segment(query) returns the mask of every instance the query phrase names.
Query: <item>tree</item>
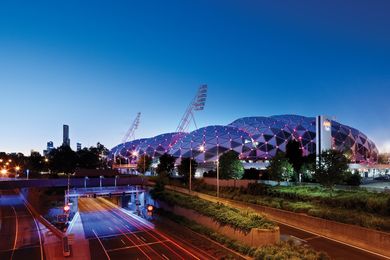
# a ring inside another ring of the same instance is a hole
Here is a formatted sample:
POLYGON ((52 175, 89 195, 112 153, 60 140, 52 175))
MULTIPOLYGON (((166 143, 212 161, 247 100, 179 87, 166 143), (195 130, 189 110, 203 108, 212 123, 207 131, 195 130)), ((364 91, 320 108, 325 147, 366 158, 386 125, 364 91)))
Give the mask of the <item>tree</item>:
POLYGON ((239 154, 232 150, 222 154, 219 158, 220 177, 222 179, 241 179, 243 175, 244 171, 244 169, 240 160, 239 159, 239 154))
POLYGON ((191 179, 194 179, 195 174, 198 164, 194 159, 186 158, 182 158, 181 163, 178 167, 178 173, 182 176, 184 177, 184 182, 186 182, 186 184, 189 180, 190 164, 191 162, 191 179))
POLYGON ((304 182, 312 182, 313 180, 313 175, 315 172, 315 163, 304 163, 301 167, 300 174, 301 172, 301 181, 304 182))
POLYGON ((258 180, 260 176, 260 170, 258 170, 254 168, 249 168, 251 169, 245 169, 244 172, 242 179, 254 180, 258 180))
POLYGON ((97 149, 93 147, 89 148, 85 148, 79 151, 77 151, 78 161, 78 166, 81 168, 92 169, 96 169, 100 166, 101 162, 100 163, 99 153, 97 149))
POLYGON ((140 157, 137 162, 137 171, 141 173, 145 174, 145 173, 150 167, 152 163, 152 158, 149 156, 145 154, 141 156, 140 157))
POLYGON ((52 150, 49 155, 50 157, 49 161, 50 163, 51 170, 55 172, 59 172, 72 173, 74 172, 77 166, 78 160, 79 159, 76 153, 70 147, 66 146, 62 146, 60 147, 52 150))
POLYGON ((29 170, 36 172, 42 171, 43 167, 44 157, 38 152, 31 152, 31 154, 28 158, 27 166, 29 170))
POLYGON ((176 158, 168 154, 164 153, 159 159, 159 163, 157 167, 156 172, 160 175, 165 176, 169 176, 174 168, 174 165, 176 158))
POLYGON ((278 152, 272 159, 269 166, 268 167, 269 174, 271 179, 277 181, 279 185, 281 181, 289 181, 293 175, 294 174, 294 170, 293 166, 289 162, 284 153, 278 152))
POLYGON ((345 179, 346 184, 352 186, 359 186, 361 184, 362 178, 358 171, 353 172, 355 173, 347 172, 345 179))
POLYGON ((294 140, 291 140, 287 143, 286 148, 286 152, 285 156, 288 160, 288 161, 293 167, 295 172, 298 173, 300 170, 303 164, 304 160, 304 158, 302 154, 301 146, 299 142, 294 140))
POLYGON ((318 163, 316 164, 315 175, 316 180, 323 186, 328 188, 332 188, 335 184, 340 183, 344 181, 348 172, 348 161, 346 157, 340 152, 336 150, 326 150, 321 153, 318 160, 318 163))

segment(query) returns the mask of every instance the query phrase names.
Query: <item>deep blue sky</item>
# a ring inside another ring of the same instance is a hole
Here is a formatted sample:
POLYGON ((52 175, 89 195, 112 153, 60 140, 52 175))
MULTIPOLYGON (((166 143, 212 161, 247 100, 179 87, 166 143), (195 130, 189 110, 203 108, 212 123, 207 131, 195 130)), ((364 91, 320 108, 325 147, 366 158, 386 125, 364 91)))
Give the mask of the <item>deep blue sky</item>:
POLYGON ((209 96, 205 110, 197 115, 198 125, 225 124, 244 116, 284 114, 299 114, 309 116, 324 114, 335 116, 338 121, 356 127, 373 139, 380 148, 390 150, 390 1, 359 1, 355 0, 333 1, 225 1, 200 0, 194 1, 31 1, 3 0, 0 4, 0 151, 21 151, 27 153, 32 149, 41 151, 49 140, 53 140, 56 146, 62 142, 62 123, 70 124, 70 136, 73 147, 77 141, 89 146, 99 141, 111 148, 120 141, 138 111, 142 112, 141 125, 135 136, 148 137, 164 132, 174 131, 188 103, 201 83, 209 84, 209 96))

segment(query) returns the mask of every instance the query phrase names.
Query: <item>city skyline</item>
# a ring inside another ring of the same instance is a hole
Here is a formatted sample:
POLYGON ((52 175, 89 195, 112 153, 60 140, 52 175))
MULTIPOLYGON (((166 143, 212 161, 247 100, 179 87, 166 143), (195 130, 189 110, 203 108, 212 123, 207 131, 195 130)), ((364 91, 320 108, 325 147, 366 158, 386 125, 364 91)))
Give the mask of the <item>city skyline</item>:
POLYGON ((360 130, 376 143, 381 152, 390 152, 390 124, 387 98, 390 94, 390 33, 389 2, 379 1, 374 4, 360 1, 338 3, 334 1, 324 4, 301 1, 282 4, 250 1, 239 3, 224 1, 188 3, 171 1, 153 4, 120 2, 106 7, 101 3, 73 3, 53 4, 49 2, 40 4, 26 3, 22 7, 12 2, 0 3, 0 79, 2 123, 0 130, 0 151, 28 153, 31 149, 42 151, 49 140, 57 146, 61 145, 63 124, 69 124, 72 149, 79 142, 88 147, 100 142, 109 148, 118 144, 138 112, 142 112, 141 122, 135 138, 149 137, 166 132, 173 132, 198 86, 204 83, 209 85, 209 95, 205 110, 196 115, 198 127, 214 124, 225 125, 240 117, 291 114, 314 116, 322 114, 334 116, 337 120, 360 130))

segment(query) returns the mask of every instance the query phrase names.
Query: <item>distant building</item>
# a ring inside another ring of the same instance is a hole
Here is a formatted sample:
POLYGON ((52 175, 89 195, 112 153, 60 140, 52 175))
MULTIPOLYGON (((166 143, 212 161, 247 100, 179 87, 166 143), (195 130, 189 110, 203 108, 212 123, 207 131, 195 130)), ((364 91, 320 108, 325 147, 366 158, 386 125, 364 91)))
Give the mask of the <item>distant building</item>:
POLYGON ((63 125, 63 146, 70 146, 69 131, 69 126, 67 125, 63 125))
POLYGON ((52 141, 48 141, 50 142, 47 142, 47 145, 46 150, 43 151, 44 156, 47 156, 54 148, 54 143, 52 141))
POLYGON ((80 151, 82 148, 82 144, 81 143, 77 143, 77 151, 80 151))

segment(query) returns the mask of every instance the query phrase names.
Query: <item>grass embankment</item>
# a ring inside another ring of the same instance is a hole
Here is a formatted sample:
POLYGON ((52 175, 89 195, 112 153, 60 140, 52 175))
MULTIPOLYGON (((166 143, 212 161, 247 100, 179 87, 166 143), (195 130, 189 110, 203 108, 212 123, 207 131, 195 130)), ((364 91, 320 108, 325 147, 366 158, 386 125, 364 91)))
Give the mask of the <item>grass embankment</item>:
POLYGON ((157 214, 167 218, 200 234, 204 235, 213 240, 239 253, 258 259, 273 259, 286 260, 293 259, 316 260, 324 260, 330 258, 324 253, 315 251, 307 246, 296 246, 292 241, 282 242, 275 245, 271 245, 258 248, 246 246, 239 242, 240 241, 233 240, 210 229, 199 224, 184 217, 159 209, 157 214))
POLYGON ((243 211, 223 205, 224 204, 210 202, 193 196, 184 195, 172 192, 165 191, 165 192, 152 193, 154 197, 169 204, 176 205, 185 208, 193 210, 200 214, 211 218, 221 225, 228 225, 247 234, 252 228, 267 229, 272 229, 276 228, 275 223, 267 219, 262 215, 249 211, 243 211))
MULTIPOLYGON (((305 187, 301 186, 289 187, 272 187, 261 184, 251 184, 246 188, 221 187, 220 192, 220 196, 226 198, 291 211, 340 222, 385 231, 390 231, 390 194, 369 192, 364 190, 351 191, 335 190, 331 191, 320 187, 305 187)), ((215 186, 203 184, 198 184, 195 190, 206 193, 211 195, 215 195, 215 186)))

